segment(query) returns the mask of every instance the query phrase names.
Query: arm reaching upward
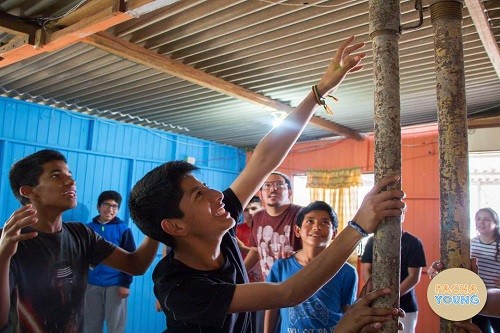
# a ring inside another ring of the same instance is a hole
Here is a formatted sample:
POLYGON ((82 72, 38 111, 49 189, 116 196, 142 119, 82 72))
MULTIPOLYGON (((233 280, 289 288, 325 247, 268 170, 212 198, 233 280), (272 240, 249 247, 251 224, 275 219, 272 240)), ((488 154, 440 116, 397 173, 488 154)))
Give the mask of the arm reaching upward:
MULTIPOLYGON (((313 93, 311 91, 305 98, 285 119, 280 126, 274 128, 266 135, 256 147, 252 155, 245 168, 231 186, 231 188, 240 201, 244 208, 251 198, 260 187, 269 174, 279 166, 289 151, 300 135, 313 114, 316 101, 313 93)), ((319 93, 324 95, 338 86, 348 73, 357 71, 361 69, 360 62, 365 55, 364 53, 353 55, 352 53, 364 46, 364 43, 350 45, 355 37, 351 37, 344 41, 335 54, 329 66, 320 80, 317 85, 319 93)))

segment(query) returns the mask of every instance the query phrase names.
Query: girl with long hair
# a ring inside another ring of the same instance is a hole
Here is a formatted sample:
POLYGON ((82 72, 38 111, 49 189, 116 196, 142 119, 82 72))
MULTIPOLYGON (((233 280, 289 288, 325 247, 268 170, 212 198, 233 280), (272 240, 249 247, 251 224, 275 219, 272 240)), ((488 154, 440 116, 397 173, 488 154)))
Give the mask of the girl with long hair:
MULTIPOLYGON (((490 208, 481 208, 476 212, 475 219, 476 229, 479 235, 471 239, 471 256, 477 258, 478 262, 478 273, 484 282, 487 289, 500 288, 500 243, 499 220, 497 212, 490 208)), ((500 318, 495 318, 478 315, 471 319, 480 328, 482 332, 488 333, 489 332, 500 333, 500 318)))

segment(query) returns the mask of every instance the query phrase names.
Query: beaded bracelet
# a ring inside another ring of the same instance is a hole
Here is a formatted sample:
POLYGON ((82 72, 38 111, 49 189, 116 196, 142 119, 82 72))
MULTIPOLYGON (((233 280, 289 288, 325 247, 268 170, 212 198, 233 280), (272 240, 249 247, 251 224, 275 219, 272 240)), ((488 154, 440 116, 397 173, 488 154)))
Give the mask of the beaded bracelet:
POLYGON ((354 229, 363 237, 367 237, 369 234, 358 224, 354 221, 349 221, 348 224, 348 226, 352 227, 354 229))
MULTIPOLYGON (((320 95, 317 85, 313 85, 312 88, 313 94, 315 98, 317 104, 323 106, 325 110, 329 115, 333 115, 333 111, 330 109, 326 103, 325 98, 320 95)), ((335 97, 331 95, 327 95, 327 97, 329 97, 335 100, 336 101, 338 101, 339 100, 335 97)))

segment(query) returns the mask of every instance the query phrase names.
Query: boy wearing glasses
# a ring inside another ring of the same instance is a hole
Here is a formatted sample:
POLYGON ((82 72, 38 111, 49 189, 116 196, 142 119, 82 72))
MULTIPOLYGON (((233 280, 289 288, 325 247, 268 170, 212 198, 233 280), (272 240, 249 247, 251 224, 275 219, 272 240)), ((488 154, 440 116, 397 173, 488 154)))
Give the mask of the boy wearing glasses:
MULTIPOLYGON (((103 332, 103 324, 106 322, 108 333, 125 333, 127 309, 127 298, 130 292, 130 285, 132 281, 132 276, 103 264, 99 264, 94 268, 89 270, 87 288, 85 298, 85 313, 84 328, 85 332, 103 332)), ((132 232, 128 225, 117 216, 118 211, 122 201, 122 197, 117 191, 103 191, 98 198, 97 209, 99 213, 87 226, 107 240, 129 252, 135 251, 136 247, 132 232)))

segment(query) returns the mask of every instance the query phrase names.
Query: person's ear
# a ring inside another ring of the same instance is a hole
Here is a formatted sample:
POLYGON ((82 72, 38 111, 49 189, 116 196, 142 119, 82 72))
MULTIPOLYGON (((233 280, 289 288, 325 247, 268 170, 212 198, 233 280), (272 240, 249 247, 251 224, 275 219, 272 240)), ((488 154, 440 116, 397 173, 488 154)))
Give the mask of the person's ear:
POLYGON ((28 199, 30 199, 38 197, 38 196, 34 190, 33 191, 33 187, 27 186, 21 186, 19 190, 20 195, 28 199))
POLYGON ((161 221, 161 226, 164 231, 170 235, 174 236, 182 236, 186 234, 186 231, 180 219, 165 219, 161 221))
POLYGON ((291 201, 293 195, 293 191, 291 187, 288 187, 288 197, 291 201))
POLYGON ((295 236, 299 238, 301 238, 300 233, 300 227, 296 225, 294 227, 295 236))
POLYGON ((337 231, 336 228, 333 232, 331 239, 333 240, 336 236, 337 235, 337 231))

